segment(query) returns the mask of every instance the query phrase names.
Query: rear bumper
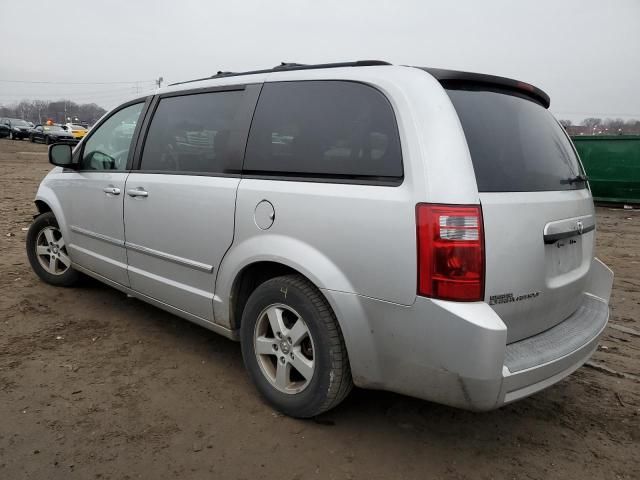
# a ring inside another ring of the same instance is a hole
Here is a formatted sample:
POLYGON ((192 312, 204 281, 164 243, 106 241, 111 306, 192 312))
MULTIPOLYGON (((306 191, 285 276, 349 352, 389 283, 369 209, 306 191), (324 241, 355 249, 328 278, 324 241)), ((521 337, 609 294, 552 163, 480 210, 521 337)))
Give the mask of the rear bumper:
POLYGON ((577 311, 560 324, 538 335, 508 345, 506 349, 505 363, 502 374, 503 378, 502 389, 499 398, 501 404, 512 402, 550 386, 576 370, 592 355, 605 328, 609 317, 609 306, 604 300, 586 293, 584 299, 577 311))
POLYGON ((471 410, 490 410, 535 393, 557 382, 581 366, 593 353, 606 326, 609 314, 608 302, 613 280, 613 273, 595 258, 590 273, 590 282, 580 307, 569 318, 552 328, 535 336, 507 345, 507 327, 493 310, 485 302, 465 303, 447 302, 418 297, 412 306, 403 306, 346 293, 329 291, 324 292, 338 315, 346 342, 355 384, 362 387, 389 390, 432 401, 471 410))

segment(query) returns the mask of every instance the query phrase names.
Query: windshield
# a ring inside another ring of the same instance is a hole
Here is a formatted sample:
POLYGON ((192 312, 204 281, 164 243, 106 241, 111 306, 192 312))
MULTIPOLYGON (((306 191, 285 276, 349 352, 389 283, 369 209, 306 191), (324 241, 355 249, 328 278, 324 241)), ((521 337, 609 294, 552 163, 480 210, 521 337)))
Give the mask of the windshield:
POLYGON ((455 107, 461 122, 469 148, 480 192, 533 191, 550 191, 586 188, 586 181, 576 181, 576 177, 583 174, 569 138, 550 112, 536 102, 514 95, 495 91, 448 88, 447 92, 455 107))
POLYGON ((29 126, 27 122, 23 120, 17 119, 10 119, 11 124, 15 126, 29 126))
POLYGON ((45 126, 44 129, 50 131, 65 131, 62 127, 57 125, 52 125, 54 126, 45 126))

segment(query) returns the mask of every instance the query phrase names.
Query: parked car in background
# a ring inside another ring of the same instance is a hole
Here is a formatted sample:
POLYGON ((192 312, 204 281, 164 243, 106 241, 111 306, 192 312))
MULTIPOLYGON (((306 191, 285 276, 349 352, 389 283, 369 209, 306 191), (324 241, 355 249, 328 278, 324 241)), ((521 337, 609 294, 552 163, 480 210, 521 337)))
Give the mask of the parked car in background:
POLYGON ((75 138, 73 134, 69 132, 59 125, 37 125, 30 131, 30 142, 42 142, 46 144, 57 143, 65 143, 74 144, 79 142, 79 139, 75 138))
POLYGON ((0 123, 4 124, 9 129, 8 135, 9 139, 17 140, 21 140, 29 137, 29 133, 32 127, 25 120, 12 118, 1 118, 0 123))
POLYGON ((10 136, 10 129, 11 129, 10 125, 6 124, 1 121, 4 119, 0 119, 0 138, 5 138, 10 136))
POLYGON ((81 140, 86 134, 88 130, 83 126, 78 124, 68 123, 64 126, 66 127, 66 131, 72 134, 77 140, 81 140))
POLYGON ((82 272, 136 297, 241 342, 244 363, 259 392, 276 408, 295 417, 313 417, 337 405, 353 387, 384 389, 471 410, 490 410, 541 391, 573 372, 591 357, 607 324, 613 273, 595 257, 595 211, 587 180, 567 134, 549 112, 550 97, 530 84, 491 75, 403 66, 367 61, 313 66, 292 65, 177 84, 119 106, 101 120, 74 151, 67 144, 49 147, 49 161, 56 166, 43 180, 36 196, 37 216, 27 234, 27 253, 34 271, 50 285, 71 286, 82 272))

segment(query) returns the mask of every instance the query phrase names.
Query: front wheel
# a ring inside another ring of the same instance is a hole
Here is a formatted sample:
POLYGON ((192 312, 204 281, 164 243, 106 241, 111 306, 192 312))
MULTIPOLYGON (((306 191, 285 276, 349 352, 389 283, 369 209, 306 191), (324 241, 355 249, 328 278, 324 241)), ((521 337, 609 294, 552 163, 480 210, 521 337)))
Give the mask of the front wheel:
POLYGON ((51 143, 50 138, 49 136, 45 136, 45 144, 48 145, 51 143))
POLYGON ((36 218, 29 228, 27 235, 26 247, 29 261, 34 272, 45 282, 57 286, 71 286, 78 280, 79 274, 71 265, 71 261, 68 254, 66 241, 62 236, 57 220, 52 212, 46 212, 36 218))
POLYGON ((299 275, 287 275, 268 280, 255 289, 247 301, 242 317, 241 332, 242 352, 245 365, 256 387, 267 401, 278 410, 293 417, 306 418, 315 416, 336 406, 347 396, 353 386, 346 348, 337 320, 330 306, 319 290, 305 278, 299 275))

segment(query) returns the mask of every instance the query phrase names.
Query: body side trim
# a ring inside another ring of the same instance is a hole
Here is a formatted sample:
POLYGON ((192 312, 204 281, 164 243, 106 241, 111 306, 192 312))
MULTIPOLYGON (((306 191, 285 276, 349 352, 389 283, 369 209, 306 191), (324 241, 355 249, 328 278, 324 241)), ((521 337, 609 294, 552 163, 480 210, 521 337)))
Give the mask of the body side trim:
POLYGON ((214 266, 177 256, 128 242, 124 242, 126 248, 151 256, 172 262, 177 264, 208 273, 213 272, 214 266))
POLYGON ((151 256, 165 260, 191 268, 209 273, 213 272, 214 267, 210 265, 166 253, 128 242, 124 242, 105 235, 89 231, 76 226, 71 226, 71 230, 77 233, 118 246, 123 247, 151 256))
POLYGON ((70 227, 71 231, 99 240, 118 246, 123 247, 125 246, 125 242, 106 235, 101 234, 97 233, 72 225, 70 227))

